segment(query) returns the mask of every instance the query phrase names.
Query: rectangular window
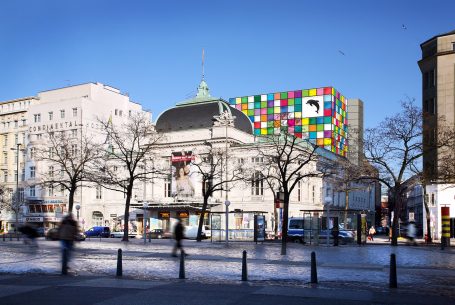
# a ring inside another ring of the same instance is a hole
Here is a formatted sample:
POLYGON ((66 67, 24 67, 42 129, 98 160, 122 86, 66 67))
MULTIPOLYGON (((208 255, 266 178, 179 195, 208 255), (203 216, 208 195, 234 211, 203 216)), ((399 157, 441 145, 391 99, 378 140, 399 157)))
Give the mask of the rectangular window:
POLYGON ((22 171, 21 177, 21 181, 25 181, 25 168, 23 168, 22 171))
POLYGON ((35 166, 31 166, 30 169, 30 178, 33 178, 31 179, 35 178, 36 172, 36 170, 35 166))
POLYGON ((53 178, 54 174, 54 167, 53 166, 49 166, 49 177, 53 178))
POLYGON ((61 118, 65 118, 65 110, 60 110, 60 116, 61 118))
POLYGON ((115 109, 115 116, 119 115, 118 114, 118 109, 115 109))
POLYGON ((51 184, 48 188, 48 195, 50 196, 54 196, 54 186, 52 185, 51 184))
POLYGON ((6 147, 8 146, 8 136, 6 135, 4 135, 4 139, 3 146, 6 147))
POLYGON ((78 109, 77 108, 73 108, 72 110, 73 114, 73 117, 77 117, 78 111, 78 109))
POLYGON ((8 153, 7 152, 3 152, 3 163, 6 164, 8 163, 8 153))
POLYGON ((16 119, 14 122, 14 128, 18 128, 18 122, 16 119))
POLYGON ((35 123, 39 123, 41 121, 41 117, 40 114, 34 114, 34 121, 35 123))
POLYGON ((53 112, 52 111, 48 113, 49 117, 49 121, 52 121, 53 119, 53 112))
POLYGON ((4 182, 8 182, 8 171, 6 170, 3 171, 4 177, 4 182))
POLYGON ((24 201, 24 188, 19 188, 19 201, 22 202, 24 201))
POLYGON ((434 88, 436 83, 434 82, 436 81, 435 76, 435 70, 431 70, 429 73, 429 82, 428 87, 430 88, 434 88))
POLYGON ((31 186, 29 190, 29 193, 30 197, 35 197, 36 193, 35 186, 31 186))
POLYGON ((19 144, 19 135, 17 134, 15 134, 15 145, 19 144))
POLYGON ((72 129, 71 132, 71 137, 77 137, 77 129, 72 129))
POLYGON ((262 196, 263 194, 263 186, 264 180, 261 172, 255 172, 253 175, 252 180, 252 184, 251 195, 258 196, 262 196))
POLYGON ((122 116, 122 112, 123 114, 122 110, 119 110, 119 116, 122 116))
POLYGON ((164 187, 164 197, 171 197, 171 180, 170 178, 166 178, 164 182, 165 182, 164 187))
POLYGON ((41 140, 42 138, 42 134, 36 134, 36 138, 37 140, 41 140))
POLYGON ((36 150, 33 146, 31 149, 30 147, 30 158, 32 161, 35 157, 36 150))
POLYGON ((18 174, 17 170, 14 170, 14 181, 17 182, 18 182, 18 174))
POLYGON ((49 150, 49 158, 51 158, 51 160, 54 156, 54 147, 50 147, 49 150))
POLYGON ((26 119, 22 119, 22 126, 26 126, 26 119))
POLYGON ((102 199, 102 187, 100 186, 96 186, 96 199, 102 199))
POLYGON ((77 144, 72 144, 71 146, 71 150, 72 156, 76 156, 78 151, 77 150, 77 144))
POLYGON ((316 189, 314 185, 312 187, 312 203, 315 203, 316 195, 316 189))
POLYGON ((302 190, 301 185, 301 181, 298 181, 298 185, 296 186, 298 186, 297 195, 298 199, 297 199, 299 203, 301 200, 301 192, 302 190))

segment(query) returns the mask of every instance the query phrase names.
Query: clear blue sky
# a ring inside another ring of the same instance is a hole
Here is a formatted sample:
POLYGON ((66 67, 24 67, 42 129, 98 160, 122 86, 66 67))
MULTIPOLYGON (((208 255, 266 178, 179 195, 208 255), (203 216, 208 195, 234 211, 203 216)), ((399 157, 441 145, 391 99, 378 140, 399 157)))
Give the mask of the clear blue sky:
POLYGON ((365 103, 365 126, 374 126, 386 116, 398 111, 399 101, 407 96, 417 99, 420 105, 421 93, 421 78, 417 63, 420 57, 420 43, 437 34, 455 30, 455 0, 418 0, 288 1, 204 0, 120 1, 110 0, 46 1, 5 1, 0 1, 0 101, 35 95, 40 91, 92 81, 108 84, 130 94, 131 98, 153 111, 154 119, 164 110, 193 95, 201 78, 201 49, 206 49, 205 76, 213 96, 229 97, 326 86, 333 86, 349 98, 362 98, 365 103))

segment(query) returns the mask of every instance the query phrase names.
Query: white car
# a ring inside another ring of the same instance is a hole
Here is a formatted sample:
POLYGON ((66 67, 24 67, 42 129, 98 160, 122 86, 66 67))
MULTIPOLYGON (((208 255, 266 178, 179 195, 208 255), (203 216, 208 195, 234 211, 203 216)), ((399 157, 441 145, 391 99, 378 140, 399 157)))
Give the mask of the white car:
MULTIPOLYGON (((185 237, 188 239, 196 239, 197 237, 198 226, 187 226, 185 229, 185 237)), ((203 240, 211 237, 211 232, 208 226, 204 225, 202 228, 201 236, 203 240)))
MULTIPOLYGON (((123 238, 124 234, 124 232, 122 231, 119 231, 115 232, 111 232, 110 237, 113 238, 123 238)), ((136 232, 131 232, 128 234, 129 238, 134 238, 136 237, 138 233, 136 232)))

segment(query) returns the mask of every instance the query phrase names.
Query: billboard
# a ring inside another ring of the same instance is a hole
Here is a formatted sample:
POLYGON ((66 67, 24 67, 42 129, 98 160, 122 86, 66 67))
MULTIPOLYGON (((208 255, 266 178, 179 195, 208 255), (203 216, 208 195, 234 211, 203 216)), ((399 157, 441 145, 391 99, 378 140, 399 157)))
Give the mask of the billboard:
POLYGON ((289 91, 230 98, 229 102, 231 106, 236 108, 241 111, 249 117, 253 125, 255 135, 270 135, 279 134, 284 130, 300 138, 305 138, 317 145, 340 155, 345 156, 348 148, 346 139, 347 127, 347 99, 333 87, 317 88, 289 91))
POLYGON ((190 198, 194 197, 195 191, 195 178, 194 171, 192 171, 192 167, 191 163, 194 159, 194 156, 191 151, 184 151, 180 152, 173 152, 171 155, 171 160, 172 178, 171 189, 173 196, 177 196, 179 198, 190 198))

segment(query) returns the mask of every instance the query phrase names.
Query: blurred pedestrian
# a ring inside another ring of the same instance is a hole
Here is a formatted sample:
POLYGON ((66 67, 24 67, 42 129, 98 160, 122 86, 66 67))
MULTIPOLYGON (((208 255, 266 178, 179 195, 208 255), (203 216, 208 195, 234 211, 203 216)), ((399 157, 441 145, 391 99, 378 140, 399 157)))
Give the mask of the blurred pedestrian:
POLYGON ((19 230, 23 235, 24 233, 24 240, 23 240, 25 244, 29 244, 32 247, 38 247, 37 241, 36 238, 38 237, 38 233, 36 229, 31 224, 27 223, 26 224, 20 227, 19 230))
POLYGON ((372 241, 374 240, 374 234, 376 234, 376 231, 374 227, 375 226, 371 226, 368 232, 368 239, 372 241))
POLYGON ((184 237, 184 228, 180 218, 179 216, 177 219, 177 222, 174 227, 174 235, 175 243, 174 247, 172 251, 172 255, 173 257, 177 257, 177 249, 180 249, 182 254, 187 255, 183 249, 182 244, 182 240, 184 237))
POLYGON ((71 213, 64 217, 64 218, 60 224, 58 231, 58 235, 61 242, 62 250, 62 259, 66 249, 67 263, 69 263, 74 245, 74 240, 76 239, 78 232, 78 225, 71 213))
POLYGON ((417 245, 416 240, 415 242, 416 230, 414 222, 411 221, 408 225, 407 228, 407 232, 408 242, 413 245, 417 245))
POLYGON ((393 236, 393 231, 392 227, 389 227, 388 241, 391 241, 393 236))

